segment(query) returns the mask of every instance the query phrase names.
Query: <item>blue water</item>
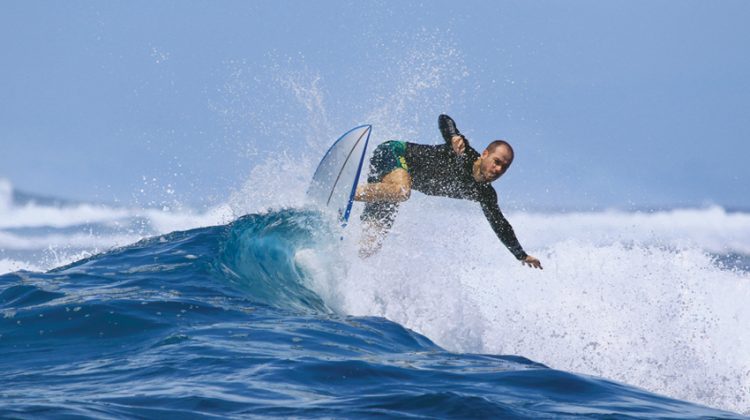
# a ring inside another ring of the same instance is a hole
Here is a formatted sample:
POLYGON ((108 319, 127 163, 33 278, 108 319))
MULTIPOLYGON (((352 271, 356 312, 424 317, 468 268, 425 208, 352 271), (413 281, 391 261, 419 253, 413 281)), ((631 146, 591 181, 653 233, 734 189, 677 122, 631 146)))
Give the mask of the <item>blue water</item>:
POLYGON ((161 235, 43 273, 23 271, 0 276, 0 417, 27 418, 79 416, 102 418, 138 417, 153 418, 278 416, 282 417, 547 418, 551 417, 636 418, 741 418, 736 415, 660 396, 624 384, 553 369, 517 355, 456 354, 442 349, 427 338, 381 317, 351 317, 332 311, 309 286, 308 274, 294 262, 295 251, 339 240, 316 213, 288 210, 245 216, 230 224, 161 235))

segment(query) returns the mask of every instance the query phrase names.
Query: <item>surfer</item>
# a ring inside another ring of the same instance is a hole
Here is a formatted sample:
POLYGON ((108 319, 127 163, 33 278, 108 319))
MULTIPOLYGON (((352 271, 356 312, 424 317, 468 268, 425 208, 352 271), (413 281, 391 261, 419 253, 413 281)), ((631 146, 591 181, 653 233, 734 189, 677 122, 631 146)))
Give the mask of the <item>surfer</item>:
POLYGON ((400 203, 409 199, 412 189, 430 195, 478 201, 486 217, 497 236, 513 255, 526 266, 542 269, 540 261, 524 251, 516 237, 512 227, 502 213, 497 202, 497 194, 491 183, 501 177, 511 165, 514 155, 511 145, 503 140, 495 140, 480 154, 470 146, 468 141, 458 130, 453 119, 446 115, 439 115, 438 123, 445 143, 440 145, 426 145, 400 141, 387 141, 376 148, 371 159, 367 183, 356 188, 355 200, 365 202, 365 208, 362 214, 364 233, 360 254, 364 257, 372 255, 380 249, 383 239, 392 226, 400 203))

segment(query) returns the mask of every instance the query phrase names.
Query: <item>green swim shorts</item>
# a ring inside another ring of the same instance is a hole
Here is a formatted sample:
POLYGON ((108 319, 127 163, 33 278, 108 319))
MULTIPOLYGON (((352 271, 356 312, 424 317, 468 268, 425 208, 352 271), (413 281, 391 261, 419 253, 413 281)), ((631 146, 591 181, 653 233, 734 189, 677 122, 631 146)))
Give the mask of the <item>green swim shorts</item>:
MULTIPOLYGON (((376 148, 370 161, 370 167, 367 182, 372 183, 381 182, 384 177, 396 169, 403 169, 408 172, 409 168, 405 158, 406 150, 406 142, 393 140, 381 144, 376 148)), ((371 203, 365 203, 365 207, 360 220, 376 222, 384 229, 389 229, 393 223, 399 206, 398 202, 383 202, 371 203)))
POLYGON ((396 169, 403 169, 408 171, 408 166, 405 159, 406 149, 406 142, 391 140, 383 143, 377 146, 370 161, 370 168, 367 181, 369 183, 373 183, 382 181, 383 177, 396 169))

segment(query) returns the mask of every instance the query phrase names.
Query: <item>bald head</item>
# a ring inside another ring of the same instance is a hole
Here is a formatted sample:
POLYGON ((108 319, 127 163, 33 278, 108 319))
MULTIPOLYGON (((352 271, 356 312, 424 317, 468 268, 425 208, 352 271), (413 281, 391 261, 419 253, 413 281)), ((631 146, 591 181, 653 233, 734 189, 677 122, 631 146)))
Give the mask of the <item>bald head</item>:
POLYGON ((502 176, 510 166, 513 160, 514 154, 512 147, 505 140, 497 140, 490 143, 477 160, 474 165, 474 170, 473 174, 475 179, 479 182, 493 182, 502 176))
POLYGON ((511 145, 507 141, 503 140, 496 140, 487 145, 486 151, 493 154, 497 148, 501 147, 505 149, 509 152, 511 161, 513 160, 514 156, 514 151, 511 145))

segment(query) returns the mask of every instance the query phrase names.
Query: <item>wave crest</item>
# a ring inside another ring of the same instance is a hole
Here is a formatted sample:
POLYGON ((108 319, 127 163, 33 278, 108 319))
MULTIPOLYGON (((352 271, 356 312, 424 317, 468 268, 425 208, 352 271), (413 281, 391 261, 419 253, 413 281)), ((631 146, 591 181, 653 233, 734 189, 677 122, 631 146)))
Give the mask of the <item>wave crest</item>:
POLYGON ((229 226, 227 238, 223 245, 218 261, 221 270, 232 283, 251 293, 254 299, 273 306, 291 308, 303 311, 332 312, 321 297, 312 290, 314 284, 305 267, 298 263, 296 254, 313 249, 325 248, 326 243, 331 244, 336 238, 319 212, 284 210, 264 214, 250 214, 239 219, 229 226))

